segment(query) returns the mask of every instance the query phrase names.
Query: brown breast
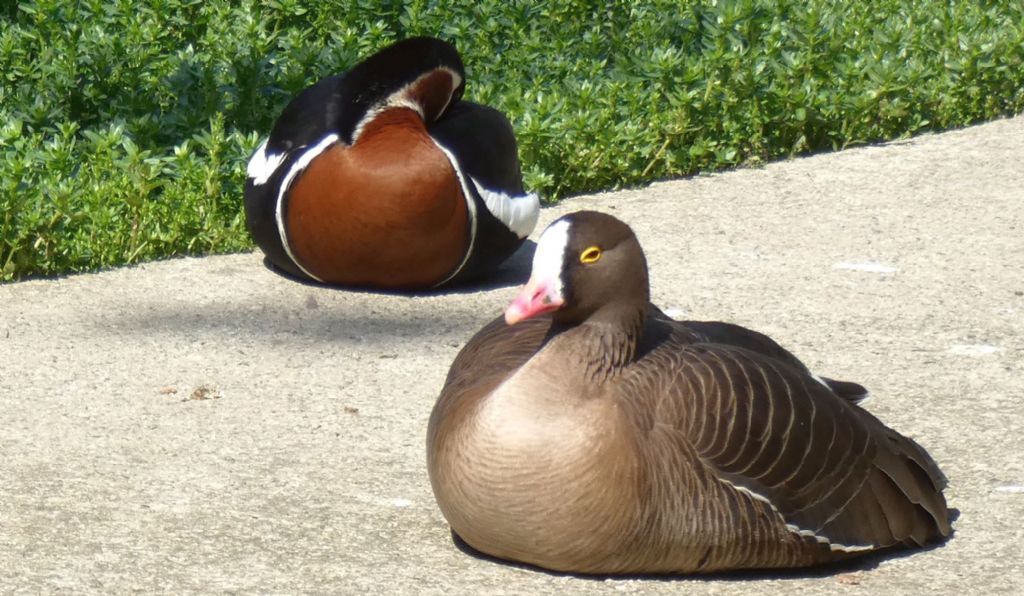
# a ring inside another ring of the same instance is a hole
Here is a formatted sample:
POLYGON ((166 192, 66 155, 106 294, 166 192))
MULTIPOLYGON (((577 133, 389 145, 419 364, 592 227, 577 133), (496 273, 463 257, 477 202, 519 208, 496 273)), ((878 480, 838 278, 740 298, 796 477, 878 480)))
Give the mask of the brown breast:
POLYGON ((433 437, 429 469, 438 504, 455 532, 470 545, 493 556, 540 565, 551 569, 589 572, 615 569, 621 541, 637 523, 633 511, 638 466, 628 450, 623 449, 609 400, 596 399, 583 404, 563 403, 544 390, 552 380, 540 366, 526 366, 526 374, 515 375, 486 396, 450 414, 467 417, 460 424, 449 417, 433 437), (530 375, 531 368, 541 375, 530 375))
POLYGON ((469 246, 468 211, 457 175, 447 157, 430 138, 418 114, 409 108, 394 108, 379 115, 368 124, 353 147, 336 144, 315 159, 292 186, 287 203, 286 230, 292 253, 305 269, 325 282, 391 288, 431 287, 443 280, 460 264, 469 246))

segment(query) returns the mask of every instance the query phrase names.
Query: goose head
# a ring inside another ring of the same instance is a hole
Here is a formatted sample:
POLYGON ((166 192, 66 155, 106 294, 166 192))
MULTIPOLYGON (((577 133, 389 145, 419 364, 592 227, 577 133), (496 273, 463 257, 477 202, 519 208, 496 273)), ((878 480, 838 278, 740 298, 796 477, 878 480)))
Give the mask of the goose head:
POLYGON ((619 320, 624 319, 633 322, 646 311, 649 300, 649 285, 646 259, 635 235, 629 226, 611 215, 592 211, 579 211, 559 218, 548 226, 540 237, 534 257, 530 279, 506 310, 505 319, 509 325, 550 312, 554 322, 566 325, 576 325, 586 321, 619 320))

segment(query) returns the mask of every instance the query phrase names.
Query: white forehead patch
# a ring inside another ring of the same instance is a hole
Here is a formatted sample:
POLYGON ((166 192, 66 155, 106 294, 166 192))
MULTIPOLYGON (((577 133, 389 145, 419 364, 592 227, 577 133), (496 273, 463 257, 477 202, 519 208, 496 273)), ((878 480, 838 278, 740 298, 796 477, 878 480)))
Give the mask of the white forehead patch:
POLYGON ((551 293, 559 298, 563 298, 563 283, 561 277, 564 261, 564 257, 569 236, 570 222, 563 219, 548 226, 539 239, 533 260, 531 278, 539 282, 549 282, 551 293))

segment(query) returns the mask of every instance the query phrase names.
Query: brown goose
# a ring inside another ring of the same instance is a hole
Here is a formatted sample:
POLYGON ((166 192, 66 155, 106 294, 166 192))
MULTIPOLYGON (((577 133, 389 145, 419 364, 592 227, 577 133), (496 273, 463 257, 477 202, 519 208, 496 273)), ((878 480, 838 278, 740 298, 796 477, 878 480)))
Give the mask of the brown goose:
POLYGON ((854 403, 863 390, 859 385, 816 378, 794 357, 762 334, 731 325, 674 321, 650 305, 646 261, 631 228, 609 215, 580 211, 553 222, 539 240, 530 280, 505 314, 480 330, 456 357, 431 417, 428 433, 428 469, 438 505, 454 531, 471 546, 487 554, 555 570, 582 573, 686 573, 745 568, 798 567, 838 560, 889 547, 925 545, 951 533, 943 490, 946 480, 931 457, 915 442, 890 429, 854 403))

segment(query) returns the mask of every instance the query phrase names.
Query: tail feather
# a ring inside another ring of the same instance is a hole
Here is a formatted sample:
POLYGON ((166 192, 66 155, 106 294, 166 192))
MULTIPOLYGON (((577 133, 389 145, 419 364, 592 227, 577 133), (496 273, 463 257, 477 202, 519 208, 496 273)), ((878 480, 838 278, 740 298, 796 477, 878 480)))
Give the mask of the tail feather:
POLYGON ((869 478, 869 487, 881 504, 893 537, 896 542, 921 545, 925 544, 928 534, 928 527, 922 523, 916 505, 909 500, 899 485, 888 475, 876 468, 869 478))
POLYGON ((897 542, 889 525, 885 511, 874 491, 868 489, 866 481, 843 510, 834 516, 818 529, 818 533, 828 537, 831 543, 851 547, 868 547, 880 548, 891 545, 897 542))
POLYGON ((854 382, 836 380, 824 377, 821 378, 824 382, 836 395, 852 404, 861 404, 870 398, 870 393, 866 388, 859 384, 854 382))
POLYGON ((939 535, 943 537, 949 536, 949 510, 942 492, 948 482, 933 459, 926 454, 919 444, 908 438, 899 436, 893 431, 889 437, 892 442, 899 438, 900 453, 893 455, 896 460, 884 470, 903 491, 911 502, 918 506, 922 513, 930 517, 939 535))
MULTIPOLYGON (((950 514, 942 491, 946 484, 946 479, 930 456, 916 443, 887 428, 879 430, 884 434, 877 442, 872 464, 862 485, 840 514, 831 519, 821 528, 821 532, 835 543, 848 544, 870 543, 878 549, 897 545, 920 546, 943 539, 951 533, 950 514)), ((870 416, 868 412, 858 409, 865 416, 870 416)))
POLYGON ((941 491, 945 484, 945 480, 934 461, 909 439, 900 436, 892 431, 887 431, 887 444, 881 447, 876 457, 875 468, 870 479, 871 488, 880 499, 896 539, 908 545, 922 545, 949 535, 951 530, 947 505, 941 491))

